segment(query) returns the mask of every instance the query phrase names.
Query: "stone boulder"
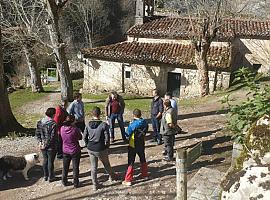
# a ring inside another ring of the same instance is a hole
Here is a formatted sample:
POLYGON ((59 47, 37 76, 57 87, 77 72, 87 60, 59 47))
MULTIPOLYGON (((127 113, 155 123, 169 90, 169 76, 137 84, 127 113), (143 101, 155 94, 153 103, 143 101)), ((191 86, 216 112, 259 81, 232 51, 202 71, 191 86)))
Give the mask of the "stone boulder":
POLYGON ((267 115, 257 121, 250 129, 247 133, 245 141, 243 145, 243 151, 238 159, 238 165, 240 162, 241 168, 237 168, 228 173, 222 184, 223 191, 221 195, 221 200, 234 200, 238 199, 240 200, 244 199, 251 200, 266 200, 270 199, 270 117, 267 115))

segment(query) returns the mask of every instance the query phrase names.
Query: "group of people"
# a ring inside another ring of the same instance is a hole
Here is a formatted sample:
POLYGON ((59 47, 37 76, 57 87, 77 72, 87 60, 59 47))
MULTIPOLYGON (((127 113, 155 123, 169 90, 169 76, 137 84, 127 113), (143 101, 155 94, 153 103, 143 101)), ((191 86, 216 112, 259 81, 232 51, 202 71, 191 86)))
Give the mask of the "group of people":
MULTIPOLYGON (((64 99, 61 104, 55 108, 48 108, 45 114, 46 116, 37 123, 36 135, 43 158, 43 164, 44 180, 51 182, 55 180, 54 171, 54 162, 56 155, 58 159, 63 159, 62 182, 63 187, 69 185, 67 177, 71 160, 72 161, 73 171, 73 184, 75 188, 80 187, 79 176, 79 169, 81 153, 81 147, 78 140, 83 140, 90 158, 91 168, 91 177, 94 191, 101 187, 97 177, 98 159, 102 162, 106 171, 109 175, 109 180, 111 181, 119 179, 119 175, 115 173, 109 162, 109 148, 110 144, 115 142, 115 136, 114 131, 116 118, 120 128, 123 141, 128 144, 128 165, 124 180, 122 184, 128 186, 132 185, 133 178, 135 157, 139 155, 141 166, 141 178, 148 178, 148 169, 145 154, 145 137, 148 127, 146 120, 142 118, 142 114, 140 109, 133 110, 133 119, 125 132, 123 116, 125 105, 124 98, 115 92, 112 92, 106 100, 105 107, 106 121, 101 121, 101 111, 99 107, 92 108, 92 118, 89 122, 85 123, 84 103, 82 101, 82 96, 79 92, 74 95, 74 100, 68 107, 68 101, 64 99)), ((166 93, 164 100, 160 97, 158 91, 154 89, 151 107, 151 119, 154 133, 153 136, 153 141, 160 145, 164 142, 164 158, 167 162, 173 160, 173 149, 176 131, 175 127, 177 123, 177 106, 176 101, 172 99, 171 93, 166 93)))

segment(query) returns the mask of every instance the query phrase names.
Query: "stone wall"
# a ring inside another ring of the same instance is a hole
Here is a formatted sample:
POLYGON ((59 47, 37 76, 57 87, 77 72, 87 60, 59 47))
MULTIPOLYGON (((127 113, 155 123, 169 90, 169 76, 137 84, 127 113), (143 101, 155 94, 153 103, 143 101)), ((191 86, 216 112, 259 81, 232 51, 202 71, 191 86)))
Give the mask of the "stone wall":
POLYGON ((113 62, 109 62, 100 60, 96 60, 92 59, 93 60, 88 60, 87 64, 84 65, 84 77, 83 90, 86 91, 92 92, 101 91, 101 92, 106 91, 113 91, 111 90, 117 91, 121 90, 122 70, 121 66, 123 65, 121 63, 113 62))
MULTIPOLYGON (((165 93, 167 89, 167 76, 169 72, 181 73, 181 80, 180 97, 188 97, 197 96, 200 94, 198 80, 199 76, 197 70, 191 69, 185 69, 168 67, 150 66, 132 64, 132 65, 115 62, 96 60, 92 59, 87 61, 87 63, 84 67, 84 79, 83 90, 91 92, 99 92, 116 90, 117 91, 122 91, 122 66, 124 66, 124 71, 130 71, 130 78, 124 78, 124 82, 125 92, 135 93, 142 95, 151 95, 153 89, 156 88, 160 90, 161 94, 165 93)), ((216 82, 216 89, 225 88, 229 88, 230 73, 224 72, 218 72, 210 71, 209 74, 210 86, 210 90, 213 91, 214 87, 214 82, 216 82)))

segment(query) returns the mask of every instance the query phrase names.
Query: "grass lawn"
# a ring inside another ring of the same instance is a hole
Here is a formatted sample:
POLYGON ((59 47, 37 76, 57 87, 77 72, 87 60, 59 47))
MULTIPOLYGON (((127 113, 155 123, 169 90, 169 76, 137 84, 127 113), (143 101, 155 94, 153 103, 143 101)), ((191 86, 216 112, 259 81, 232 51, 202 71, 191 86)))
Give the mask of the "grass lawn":
POLYGON ((14 115, 19 123, 23 125, 23 126, 27 128, 31 128, 37 123, 35 122, 43 116, 34 113, 30 115, 25 115, 25 113, 20 112, 20 108, 24 106, 25 104, 41 99, 49 94, 48 92, 55 91, 58 87, 59 89, 59 84, 55 83, 47 85, 44 86, 44 88, 45 92, 39 93, 32 93, 31 88, 21 89, 18 90, 10 94, 9 95, 10 104, 14 115))
POLYGON ((24 104, 38 100, 42 98, 43 97, 48 95, 48 92, 56 90, 58 87, 58 86, 54 84, 49 84, 51 85, 44 86, 44 88, 45 92, 39 93, 33 93, 31 92, 31 88, 21 89, 18 90, 10 94, 9 95, 9 99, 11 106, 12 110, 14 110, 18 109, 24 105, 24 104))
POLYGON ((77 92, 83 87, 83 79, 77 79, 79 80, 74 80, 72 81, 73 85, 73 90, 77 92))

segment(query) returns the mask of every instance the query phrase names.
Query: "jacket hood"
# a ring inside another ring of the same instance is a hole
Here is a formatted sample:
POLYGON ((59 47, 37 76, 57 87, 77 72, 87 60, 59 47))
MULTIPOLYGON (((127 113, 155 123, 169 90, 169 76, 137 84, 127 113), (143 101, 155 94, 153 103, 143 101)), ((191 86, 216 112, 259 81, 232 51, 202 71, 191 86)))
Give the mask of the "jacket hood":
POLYGON ((95 121, 91 121, 88 123, 88 127, 91 129, 95 129, 103 122, 101 120, 97 120, 95 121))
POLYGON ((137 126, 140 128, 144 126, 146 122, 145 121, 143 118, 139 118, 141 119, 136 119, 137 126))
POLYGON ((43 125, 53 122, 53 119, 52 119, 48 117, 43 117, 45 118, 41 119, 41 122, 43 125))

